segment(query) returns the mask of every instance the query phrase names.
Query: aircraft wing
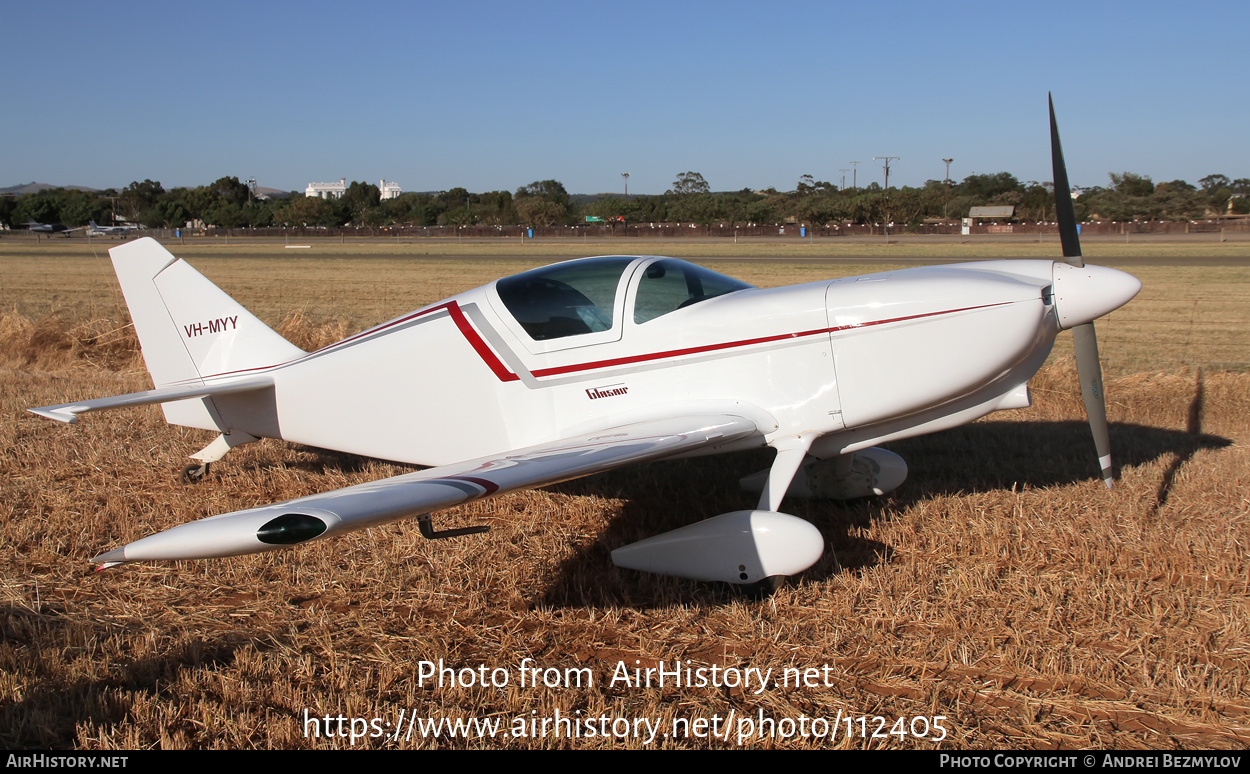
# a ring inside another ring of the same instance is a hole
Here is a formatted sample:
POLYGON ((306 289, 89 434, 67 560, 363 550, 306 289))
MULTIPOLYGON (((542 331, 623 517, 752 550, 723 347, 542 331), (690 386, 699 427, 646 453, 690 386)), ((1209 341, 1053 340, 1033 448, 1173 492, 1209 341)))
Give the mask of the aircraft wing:
POLYGON ((96 557, 102 568, 133 561, 209 558, 254 553, 356 530, 406 517, 413 517, 511 491, 547 485, 620 467, 728 443, 760 432, 754 421, 734 415, 693 415, 633 423, 475 460, 442 466, 271 505, 230 513, 180 525, 96 557))

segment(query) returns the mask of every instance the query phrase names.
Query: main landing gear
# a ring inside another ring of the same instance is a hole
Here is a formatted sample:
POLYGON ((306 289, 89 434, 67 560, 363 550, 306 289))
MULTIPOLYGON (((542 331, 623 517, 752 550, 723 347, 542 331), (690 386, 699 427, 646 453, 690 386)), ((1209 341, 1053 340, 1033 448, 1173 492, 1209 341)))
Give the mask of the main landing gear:
MULTIPOLYGON (((878 447, 873 447, 825 460, 809 458, 798 469, 784 496, 799 499, 824 499, 847 500, 884 495, 901 485, 907 477, 907 465, 899 455, 878 447)), ((771 471, 760 471, 740 480, 740 485, 746 492, 763 492, 771 471)))
POLYGON ((796 575, 818 562, 826 545, 822 533, 807 520, 777 511, 785 497, 850 499, 883 494, 899 486, 906 479, 906 464, 899 456, 881 448, 864 449, 826 460, 808 457, 812 438, 801 436, 773 444, 778 451, 771 468, 743 479, 742 486, 761 495, 757 509, 727 513, 613 550, 612 561, 619 567, 708 581, 720 581, 746 588, 746 592, 766 595, 777 588, 778 577, 796 575))

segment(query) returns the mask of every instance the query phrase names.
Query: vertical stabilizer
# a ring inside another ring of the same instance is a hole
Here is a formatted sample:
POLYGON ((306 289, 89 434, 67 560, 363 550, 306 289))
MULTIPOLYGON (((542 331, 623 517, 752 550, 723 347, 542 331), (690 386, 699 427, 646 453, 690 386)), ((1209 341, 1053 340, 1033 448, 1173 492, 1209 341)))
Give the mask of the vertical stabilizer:
MULTIPOLYGON (((214 377, 243 374, 298 358, 305 353, 275 332, 192 267, 168 252, 152 238, 143 238, 109 250, 142 350, 143 358, 157 388, 179 384, 195 384, 214 377)), ((210 428, 221 425, 208 412, 204 401, 196 400, 165 404, 166 417, 171 423, 210 428)))

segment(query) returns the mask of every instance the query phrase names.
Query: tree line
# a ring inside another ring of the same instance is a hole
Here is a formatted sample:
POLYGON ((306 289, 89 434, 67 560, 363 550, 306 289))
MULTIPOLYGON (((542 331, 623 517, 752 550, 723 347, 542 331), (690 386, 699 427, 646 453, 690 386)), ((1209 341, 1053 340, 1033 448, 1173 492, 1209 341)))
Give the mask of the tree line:
MULTIPOLYGON (((523 225, 538 226, 568 225, 595 218, 607 221, 755 225, 801 223, 813 225, 893 223, 907 225, 966 217, 973 206, 1013 205, 1018 221, 1054 221, 1053 187, 1050 183, 1022 182, 1009 173, 973 174, 958 182, 929 180, 922 186, 884 189, 876 182, 857 188, 842 188, 804 174, 791 191, 745 189, 735 192, 714 192, 700 173, 690 171, 679 174, 670 189, 659 195, 570 195, 558 180, 539 180, 517 189, 474 193, 462 188, 430 193, 409 192, 385 201, 376 185, 353 181, 340 199, 324 199, 293 192, 284 198, 260 198, 236 177, 224 177, 205 187, 165 189, 156 181, 133 182, 124 189, 93 192, 61 188, 0 198, 0 223, 19 228, 31 220, 75 227, 120 218, 152 228, 180 227, 196 222, 224 228, 286 226, 290 227, 523 225)), ((1077 218, 1083 221, 1186 220, 1250 213, 1250 179, 1214 174, 1201 178, 1196 186, 1180 179, 1156 184, 1147 176, 1127 172, 1110 174, 1109 186, 1085 189, 1075 201, 1077 218)))

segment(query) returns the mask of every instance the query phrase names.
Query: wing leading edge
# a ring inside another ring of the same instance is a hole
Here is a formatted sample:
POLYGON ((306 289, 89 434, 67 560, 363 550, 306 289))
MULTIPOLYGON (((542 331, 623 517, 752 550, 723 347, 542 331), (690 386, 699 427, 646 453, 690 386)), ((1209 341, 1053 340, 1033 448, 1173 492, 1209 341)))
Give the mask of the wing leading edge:
POLYGON ((211 558, 255 553, 336 535, 403 518, 415 516, 520 489, 538 487, 638 463, 716 446, 760 433, 755 422, 732 414, 678 417, 640 422, 538 445, 495 456, 447 465, 267 506, 220 515, 180 525, 95 557, 101 569, 127 562, 211 558))

